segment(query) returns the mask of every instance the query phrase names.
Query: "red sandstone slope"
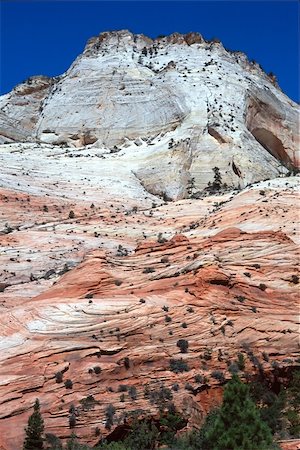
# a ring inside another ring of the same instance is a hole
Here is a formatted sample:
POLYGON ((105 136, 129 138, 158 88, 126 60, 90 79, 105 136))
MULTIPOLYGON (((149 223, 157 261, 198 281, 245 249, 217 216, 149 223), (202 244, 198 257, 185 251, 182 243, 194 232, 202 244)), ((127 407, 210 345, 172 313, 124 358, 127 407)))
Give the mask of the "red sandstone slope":
MULTIPOLYGON (((1 315, 2 331, 0 425, 3 445, 9 450, 21 445, 24 426, 35 398, 40 398, 47 431, 63 437, 70 435, 68 416, 71 403, 80 409, 75 433, 86 441, 96 443, 95 428, 106 434, 104 409, 111 402, 117 409, 117 422, 127 412, 140 409, 154 415, 157 409, 144 395, 145 385, 153 392, 163 385, 169 387, 178 382, 180 391, 173 393, 175 405, 189 418, 190 425, 199 425, 205 412, 221 399, 222 386, 212 375, 213 371, 221 371, 226 378, 230 377, 227 365, 235 361, 240 351, 246 356, 246 372, 254 373, 260 363, 268 374, 278 366, 283 377, 295 363, 298 356, 298 332, 297 317, 298 299, 297 245, 294 241, 292 219, 296 218, 294 190, 279 189, 259 194, 260 189, 242 193, 220 206, 212 208, 201 221, 196 211, 211 200, 207 198, 170 204, 153 211, 153 216, 146 217, 143 212, 124 217, 122 213, 116 213, 117 220, 131 223, 126 242, 126 231, 120 238, 124 249, 130 241, 130 234, 136 225, 145 231, 153 227, 157 236, 163 225, 182 232, 171 239, 145 239, 141 236, 134 252, 124 256, 103 249, 88 251, 80 264, 61 276, 54 275, 8 287, 0 294, 4 302, 1 315), (170 371, 170 359, 182 357, 191 370, 178 374, 170 371), (137 387, 137 398, 134 402, 126 393, 124 402, 120 402, 119 386, 123 384, 137 387), (72 379, 73 389, 66 389, 63 383, 56 383, 55 374, 63 371, 63 380, 72 379), (189 341, 189 352, 182 355, 176 344, 180 338, 189 341), (278 210, 278 202, 282 204, 285 199, 284 214, 267 215, 266 211, 278 210), (87 410, 81 405, 90 394, 96 402, 87 410), (208 379, 204 384, 195 383, 194 378, 199 373, 208 379), (187 215, 181 213, 185 206, 194 217, 187 222, 187 215), (254 220, 257 231, 243 232, 243 228, 251 228, 254 220), (193 386, 193 393, 184 389, 187 382, 193 386), (90 370, 98 366, 102 369, 100 375, 90 370), (252 202, 255 195, 258 202, 257 210, 252 202), (290 232, 279 231, 284 227, 290 228, 290 232), (263 207, 262 218, 256 213, 263 207), (251 198, 252 210, 246 207, 251 198), (156 215, 166 218, 163 224, 156 215), (125 358, 129 358, 129 363, 125 368, 125 358), (15 293, 19 294, 22 300, 18 301, 15 293), (229 227, 234 220, 237 226, 229 227)), ((45 247, 42 237, 48 230, 38 224, 33 231, 21 230, 2 236, 2 243, 21 253, 9 264, 25 264, 26 245, 30 255, 29 239, 36 233, 35 249, 42 247, 38 262, 48 268, 48 253, 55 255, 67 236, 60 234, 45 247)), ((100 217, 94 210, 89 217, 72 221, 71 256, 76 259, 83 254, 74 249, 74 233, 82 233, 81 225, 99 220, 110 230, 119 231, 113 223, 110 229, 111 213, 100 217)))

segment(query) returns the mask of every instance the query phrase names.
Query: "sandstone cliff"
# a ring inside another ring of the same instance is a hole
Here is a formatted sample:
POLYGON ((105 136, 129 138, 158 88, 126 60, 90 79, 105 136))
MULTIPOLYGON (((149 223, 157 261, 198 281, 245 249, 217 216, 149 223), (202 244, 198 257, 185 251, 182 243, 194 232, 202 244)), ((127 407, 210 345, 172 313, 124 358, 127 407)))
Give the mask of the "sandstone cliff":
POLYGON ((283 381, 291 369, 299 364, 297 309, 299 305, 298 243, 298 176, 289 176, 296 169, 299 138, 297 131, 298 106, 288 99, 258 66, 249 62, 244 54, 225 51, 221 43, 207 42, 198 34, 177 35, 155 40, 123 31, 103 34, 89 41, 84 51, 65 74, 58 78, 34 77, 1 98, 0 195, 0 306, 1 310, 0 371, 0 445, 9 450, 20 449, 26 423, 36 396, 40 399, 47 432, 63 437, 70 436, 69 409, 73 403, 77 411, 75 432, 87 442, 96 443, 98 430, 105 435, 105 407, 111 403, 116 407, 115 426, 121 428, 125 413, 136 410, 155 415, 158 407, 151 399, 161 386, 173 389, 173 402, 193 426, 198 426, 209 408, 221 401, 223 380, 230 377, 229 369, 241 352, 245 359, 245 372, 253 375, 262 368, 274 383, 283 381), (188 352, 182 354, 177 344, 180 339, 188 340, 188 352))

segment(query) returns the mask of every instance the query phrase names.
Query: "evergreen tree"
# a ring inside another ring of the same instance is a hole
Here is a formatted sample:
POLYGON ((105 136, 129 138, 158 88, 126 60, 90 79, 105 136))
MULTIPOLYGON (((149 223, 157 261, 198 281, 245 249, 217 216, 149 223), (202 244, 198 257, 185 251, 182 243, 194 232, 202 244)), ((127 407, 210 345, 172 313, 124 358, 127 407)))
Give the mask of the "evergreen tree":
POLYGON ((34 410, 33 414, 29 417, 28 422, 27 428, 25 430, 26 435, 24 441, 23 450, 40 450, 44 448, 43 443, 43 439, 42 435, 44 430, 44 422, 41 415, 40 410, 40 404, 37 398, 34 405, 34 410))
POLYGON ((208 432, 206 437, 211 444, 211 450, 268 450, 274 448, 272 436, 270 429, 262 420, 259 412, 251 398, 249 392, 249 387, 241 382, 238 376, 235 374, 227 385, 224 391, 223 402, 218 416, 213 426, 208 432))

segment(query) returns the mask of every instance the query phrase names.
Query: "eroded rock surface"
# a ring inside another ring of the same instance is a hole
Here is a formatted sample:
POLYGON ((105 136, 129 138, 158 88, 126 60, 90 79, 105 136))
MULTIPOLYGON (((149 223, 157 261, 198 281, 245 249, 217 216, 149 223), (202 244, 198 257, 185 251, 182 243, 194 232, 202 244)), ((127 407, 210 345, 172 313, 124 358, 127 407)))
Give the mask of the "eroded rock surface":
POLYGON ((220 168, 223 184, 235 187, 277 176, 299 166, 299 130, 298 123, 299 107, 281 92, 272 78, 267 76, 256 63, 250 63, 243 53, 226 51, 220 42, 207 42, 198 34, 181 35, 175 34, 165 38, 153 40, 141 35, 134 35, 126 30, 108 33, 104 33, 88 42, 84 51, 74 62, 66 73, 54 79, 43 77, 31 78, 0 99, 0 131, 2 142, 33 141, 79 147, 83 145, 93 144, 97 147, 105 146, 116 151, 122 146, 134 141, 139 145, 151 145, 151 156, 147 162, 147 170, 142 166, 139 171, 140 181, 149 186, 149 176, 158 177, 158 185, 150 191, 155 194, 161 192, 174 199, 186 198, 188 186, 192 182, 195 191, 203 190, 212 179, 211 168, 216 167, 220 168), (177 174, 172 184, 162 175, 168 163, 172 172, 177 174), (181 152, 186 154, 183 172, 181 152))
POLYGON ((179 383, 179 390, 173 393, 175 405, 188 417, 190 425, 198 425, 209 408, 222 397, 222 385, 211 375, 217 370, 229 379, 228 364, 235 362, 239 351, 245 355, 247 371, 255 371, 251 352, 268 373, 276 362, 283 369, 297 363, 298 348, 297 333, 298 278, 297 265, 297 177, 282 178, 263 182, 243 190, 166 203, 148 193, 115 154, 100 159, 94 149, 71 150, 33 144, 14 144, 1 147, 3 173, 1 196, 1 329, 0 404, 2 445, 9 450, 21 445, 24 427, 36 396, 40 398, 47 431, 65 437, 70 436, 69 409, 73 403, 79 410, 76 432, 84 440, 96 443, 95 431, 98 426, 105 435, 105 407, 112 402, 117 409, 116 422, 122 421, 123 413, 139 409, 155 415, 157 408, 143 393, 146 385, 153 391, 179 383), (170 370, 170 360, 181 358, 188 364, 190 371, 177 374, 170 370), (120 401, 120 385, 135 386, 138 397, 134 400, 125 392, 125 401, 120 401), (180 338, 189 342, 189 352, 182 355, 176 344, 180 338), (63 372, 63 382, 56 383, 56 372, 63 372), (73 389, 67 389, 63 383, 69 378, 73 389), (184 388, 189 382, 195 390, 191 393, 184 388), (205 381, 196 383, 195 375, 201 375, 205 381), (93 397, 92 405, 86 406, 89 396, 93 397), (94 368, 100 366, 101 372, 97 375, 94 368))
POLYGON ((90 40, 83 53, 60 79, 35 78, 2 97, 4 139, 8 143, 0 145, 0 309, 0 446, 6 450, 21 448, 26 423, 35 399, 39 398, 47 432, 63 438, 70 436, 69 417, 71 404, 76 408, 76 434, 85 442, 96 444, 100 438, 97 434, 107 435, 105 409, 111 403, 117 408, 113 427, 123 423, 124 414, 140 409, 142 414, 157 415, 157 405, 153 399, 162 386, 171 390, 174 404, 188 420, 188 426, 199 426, 206 412, 221 401, 223 379, 230 379, 230 367, 242 352, 245 359, 245 371, 251 376, 263 369, 270 379, 280 380, 299 363, 298 331, 299 281, 298 176, 283 176, 296 165, 297 135, 296 122, 297 107, 254 65, 240 53, 230 54, 218 43, 206 43, 199 34, 173 35, 156 41, 126 32, 113 32, 90 40), (181 338, 188 341, 188 353, 181 353, 177 343, 181 338), (188 370, 176 373, 177 361, 182 359, 188 370))

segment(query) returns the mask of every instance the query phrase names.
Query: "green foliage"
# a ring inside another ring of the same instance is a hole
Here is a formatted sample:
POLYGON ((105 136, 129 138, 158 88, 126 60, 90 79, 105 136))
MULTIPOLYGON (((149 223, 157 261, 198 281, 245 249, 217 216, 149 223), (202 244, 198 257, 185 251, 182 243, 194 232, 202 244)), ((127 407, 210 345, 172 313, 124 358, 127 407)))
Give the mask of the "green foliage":
POLYGON ((182 418, 182 417, 177 414, 174 407, 174 410, 166 415, 160 418, 160 433, 159 440, 160 444, 165 444, 170 445, 175 442, 175 436, 176 432, 185 426, 186 422, 182 418))
POLYGON ((182 354, 183 353, 187 353, 189 345, 187 340, 183 339, 179 339, 176 344, 179 348, 182 354))
POLYGON ((55 374, 56 383, 61 383, 63 380, 63 373, 60 371, 55 374))
POLYGON ((222 371, 216 370, 215 370, 211 372, 211 376, 222 383, 225 382, 225 377, 222 371))
POLYGON ((211 450, 222 450, 226 449, 235 450, 266 450, 271 449, 273 444, 271 430, 262 420, 259 412, 251 398, 249 392, 249 387, 241 382, 237 375, 233 375, 232 379, 226 386, 224 393, 223 402, 218 416, 213 425, 206 435, 206 437, 211 444, 211 450))
POLYGON ((281 426, 281 422, 282 410, 284 406, 285 402, 285 396, 284 391, 281 392, 279 396, 278 396, 273 392, 270 389, 266 380, 261 381, 257 380, 249 384, 250 394, 252 398, 255 403, 260 405, 260 412, 262 420, 265 421, 272 431, 274 433, 280 430, 281 426))
POLYGON ((155 448, 156 444, 159 434, 157 427, 153 423, 141 422, 136 421, 133 425, 129 436, 125 439, 124 443, 126 447, 130 448, 130 450, 139 450, 144 449, 151 450, 155 448))
POLYGON ((289 406, 285 410, 283 415, 285 419, 286 419, 288 423, 287 430, 290 436, 291 437, 300 438, 300 370, 295 370, 293 373, 291 382, 285 393, 286 404, 289 406))
POLYGON ((242 353, 238 353, 238 356, 237 365, 239 369, 240 370, 244 370, 245 368, 245 359, 243 354, 242 353))
POLYGON ((136 400, 137 398, 137 388, 136 390, 135 386, 130 386, 128 390, 128 395, 130 396, 132 400, 136 400))
POLYGON ((99 447, 98 445, 95 450, 131 450, 131 449, 124 444, 120 442, 112 442, 110 443, 103 444, 99 447))
POLYGON ((28 422, 27 428, 25 430, 26 435, 24 441, 23 450, 39 450, 44 448, 43 442, 44 422, 41 415, 40 410, 40 404, 37 398, 34 405, 34 410, 33 414, 29 417, 28 422))
POLYGON ((51 433, 46 433, 45 438, 47 444, 49 444, 47 447, 47 449, 52 450, 63 450, 63 447, 61 442, 60 439, 53 434, 51 433))
POLYGON ((115 407, 111 404, 109 404, 106 408, 105 410, 106 420, 105 428, 110 430, 112 425, 113 425, 114 417, 116 411, 115 407))
POLYGON ((173 399, 173 395, 171 390, 168 388, 162 385, 159 389, 154 390, 149 393, 149 400, 151 404, 157 404, 160 408, 164 408, 167 402, 173 399))
POLYGON ((207 415, 204 423, 199 431, 194 431, 187 433, 176 439, 176 440, 171 447, 172 450, 212 450, 211 441, 207 438, 210 434, 212 430, 219 415, 219 409, 214 409, 207 415))
POLYGON ((186 362, 182 359, 171 359, 170 362, 170 370, 175 373, 186 372, 187 372, 190 370, 186 362))
POLYGON ((208 188, 209 192, 213 193, 220 190, 222 186, 222 178, 220 173, 220 169, 217 167, 215 167, 212 169, 214 173, 214 180, 211 184, 211 182, 208 183, 208 188))
POLYGON ((91 449, 88 445, 80 444, 75 434, 73 433, 72 432, 71 438, 68 440, 66 445, 65 450, 89 450, 91 449))
POLYGON ((73 384, 72 380, 68 379, 64 382, 64 384, 66 388, 67 389, 71 389, 73 388, 73 384))

